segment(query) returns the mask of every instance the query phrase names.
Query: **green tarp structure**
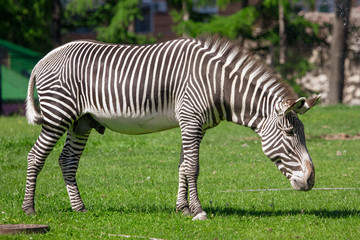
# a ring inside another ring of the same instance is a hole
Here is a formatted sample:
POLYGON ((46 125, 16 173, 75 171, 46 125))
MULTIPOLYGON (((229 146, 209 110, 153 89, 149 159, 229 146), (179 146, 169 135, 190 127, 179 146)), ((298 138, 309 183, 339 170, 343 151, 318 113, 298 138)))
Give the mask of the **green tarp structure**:
MULTIPOLYGON (((1 86, 1 90, 2 90, 1 94, 3 102, 21 102, 25 100, 26 99, 28 83, 28 78, 14 71, 9 69, 4 66, 1 66, 1 79, 2 77, 1 86)), ((35 92, 35 99, 37 99, 37 95, 35 92)))
MULTIPOLYGON (((23 47, 4 40, 0 39, 1 61, 0 63, 5 65, 1 65, 1 95, 3 104, 9 102, 22 102, 25 100, 27 93, 27 88, 30 74, 33 68, 36 64, 42 57, 41 54, 31 50, 23 47)), ((35 98, 37 98, 37 94, 35 94, 35 98)))
POLYGON ((7 67, 12 70, 19 73, 20 74, 25 74, 25 73, 30 75, 32 69, 38 61, 42 58, 41 54, 26 48, 7 41, 3 40, 0 39, 0 48, 1 48, 7 51, 7 67))

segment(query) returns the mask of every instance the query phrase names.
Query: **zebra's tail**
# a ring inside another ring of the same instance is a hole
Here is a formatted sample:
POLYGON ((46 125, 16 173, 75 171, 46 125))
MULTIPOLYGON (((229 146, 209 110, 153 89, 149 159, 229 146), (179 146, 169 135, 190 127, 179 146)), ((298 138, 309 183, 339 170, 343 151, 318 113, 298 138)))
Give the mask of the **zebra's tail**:
POLYGON ((35 69, 34 69, 31 74, 28 87, 28 91, 26 101, 26 116, 29 124, 35 125, 36 124, 42 124, 43 120, 43 115, 36 110, 34 100, 35 77, 35 69))

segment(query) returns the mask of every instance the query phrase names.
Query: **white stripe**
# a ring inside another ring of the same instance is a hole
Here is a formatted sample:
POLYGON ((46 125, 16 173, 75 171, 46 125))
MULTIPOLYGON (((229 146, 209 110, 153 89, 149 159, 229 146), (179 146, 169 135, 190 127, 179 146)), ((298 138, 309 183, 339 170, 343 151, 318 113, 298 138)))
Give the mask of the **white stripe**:
POLYGON ((239 69, 246 59, 248 57, 245 55, 238 61, 237 62, 235 66, 231 72, 230 71, 229 77, 232 78, 233 74, 236 74, 234 73, 238 72, 239 69))
MULTIPOLYGON (((124 49, 123 48, 122 46, 119 46, 115 52, 111 60, 109 67, 109 77, 108 84, 109 102, 110 106, 109 107, 109 111, 113 114, 115 114, 116 113, 114 103, 114 101, 112 97, 112 93, 115 93, 115 99, 118 95, 118 93, 114 90, 117 90, 117 88, 112 89, 112 84, 115 83, 114 88, 116 85, 117 70, 118 64, 115 69, 114 68, 114 64, 115 60, 119 62, 120 58, 118 58, 116 59, 116 57, 120 50, 124 49), (114 70, 114 76, 111 75, 113 68, 114 70)), ((118 100, 118 98, 114 100, 117 102, 118 100)))
POLYGON ((232 122, 233 122, 237 123, 238 121, 238 117, 236 116, 235 107, 235 89, 236 83, 238 79, 238 75, 236 75, 232 83, 231 89, 230 104, 231 111, 232 115, 232 122))
MULTIPOLYGON (((112 45, 112 49, 108 52, 103 65, 103 75, 101 80, 102 82, 102 88, 101 86, 102 93, 101 91, 102 95, 103 108, 102 110, 106 113, 110 112, 106 103, 105 84, 106 73, 108 72, 108 74, 107 78, 110 83, 111 81, 112 65, 112 59, 109 66, 108 65, 108 60, 110 56, 116 47, 112 45)), ((108 92, 109 100, 109 104, 112 105, 111 100, 111 92, 108 92)), ((114 58, 114 57, 115 56, 111 57, 114 58)), ((100 109, 100 106, 99 107, 100 109)))
MULTIPOLYGON (((248 90, 251 83, 250 79, 248 79, 247 86, 246 86, 244 94, 242 96, 242 106, 241 104, 242 110, 241 108, 240 118, 243 125, 245 121, 244 122, 245 116, 244 117, 245 110, 245 106, 247 95, 248 90)), ((249 62, 251 63, 247 64, 241 72, 240 79, 242 84, 245 80, 246 79, 244 79, 247 73, 247 72, 254 63, 255 62, 249 62)), ((241 83, 239 90, 240 93, 240 87, 241 89, 242 85, 241 83)))

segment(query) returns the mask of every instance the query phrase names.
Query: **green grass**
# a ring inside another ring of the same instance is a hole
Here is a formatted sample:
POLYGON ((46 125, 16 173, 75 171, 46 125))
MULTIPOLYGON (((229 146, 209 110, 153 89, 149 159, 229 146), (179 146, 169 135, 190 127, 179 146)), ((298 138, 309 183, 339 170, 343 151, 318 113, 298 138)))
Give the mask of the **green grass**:
MULTIPOLYGON (((229 123, 223 123, 207 132, 201 146, 200 159, 200 175, 198 183, 199 195, 204 209, 208 214, 209 220, 196 222, 175 212, 175 206, 178 182, 178 162, 181 143, 179 129, 141 136, 129 136, 115 133, 108 130, 102 136, 93 131, 80 163, 77 178, 83 200, 89 211, 85 213, 72 212, 57 159, 64 143, 64 137, 59 141, 46 163, 38 179, 36 198, 37 216, 26 216, 21 209, 26 177, 27 155, 40 131, 40 126, 28 126, 24 117, 0 117, 0 224, 49 224, 51 231, 42 235, 28 235, 0 236, 0 238, 19 239, 39 238, 54 239, 89 239, 106 238, 126 239, 112 234, 149 237, 165 239, 287 239, 357 239, 360 235, 360 190, 313 190, 308 192, 286 191, 242 192, 236 191, 242 189, 266 189, 291 188, 290 183, 262 153, 259 138, 249 129, 229 123)), ((300 117, 304 124, 307 137, 307 146, 316 168, 316 181, 315 188, 360 187, 360 140, 323 140, 324 135, 344 133, 355 135, 360 133, 360 107, 334 106, 336 107, 317 107, 300 117)))

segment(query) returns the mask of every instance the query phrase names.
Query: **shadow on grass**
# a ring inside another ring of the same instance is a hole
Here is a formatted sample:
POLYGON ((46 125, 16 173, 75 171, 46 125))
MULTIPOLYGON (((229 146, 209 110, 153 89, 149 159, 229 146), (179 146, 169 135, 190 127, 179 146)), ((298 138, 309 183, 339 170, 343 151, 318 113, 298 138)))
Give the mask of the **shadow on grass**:
MULTIPOLYGON (((233 215, 242 216, 263 217, 286 216, 310 215, 314 215, 318 217, 329 218, 344 218, 352 216, 360 217, 360 210, 351 209, 333 210, 326 209, 310 210, 303 209, 281 210, 267 210, 247 209, 231 208, 233 207, 218 208, 205 208, 204 209, 210 217, 211 215, 218 216, 228 216, 233 215)), ((148 213, 162 213, 171 214, 176 212, 174 207, 154 205, 129 205, 125 206, 102 208, 97 209, 97 207, 93 206, 90 210, 90 212, 98 212, 97 210, 101 212, 108 212, 131 213, 137 213, 141 214, 148 213)))
POLYGON ((203 209, 208 213, 208 215, 212 214, 217 215, 229 215, 248 216, 263 217, 282 216, 286 216, 309 215, 314 215, 318 217, 331 218, 344 218, 352 216, 356 216, 360 217, 360 210, 346 210, 348 209, 340 210, 330 210, 326 209, 312 210, 301 209, 283 210, 259 210, 253 209, 249 210, 228 207, 224 208, 207 208, 203 209))

